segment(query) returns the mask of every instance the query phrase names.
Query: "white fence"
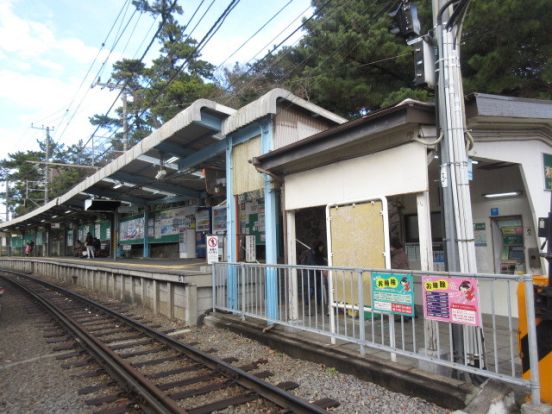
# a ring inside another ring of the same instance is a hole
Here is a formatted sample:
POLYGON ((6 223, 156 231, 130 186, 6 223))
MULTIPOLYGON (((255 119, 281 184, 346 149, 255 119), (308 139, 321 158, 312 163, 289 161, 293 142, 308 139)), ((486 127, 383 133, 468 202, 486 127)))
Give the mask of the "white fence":
POLYGON ((451 371, 463 372, 475 378, 486 377, 531 388, 533 403, 540 402, 540 393, 532 279, 530 275, 468 274, 395 270, 357 269, 349 268, 238 263, 214 263, 213 268, 213 311, 221 310, 247 317, 262 319, 272 324, 279 324, 325 336, 333 343, 340 341, 358 344, 361 355, 371 350, 385 351, 390 360, 402 359, 451 371), (518 314, 517 289, 524 289, 528 331, 528 346, 524 360, 529 360, 530 376, 524 375, 518 345, 518 314))

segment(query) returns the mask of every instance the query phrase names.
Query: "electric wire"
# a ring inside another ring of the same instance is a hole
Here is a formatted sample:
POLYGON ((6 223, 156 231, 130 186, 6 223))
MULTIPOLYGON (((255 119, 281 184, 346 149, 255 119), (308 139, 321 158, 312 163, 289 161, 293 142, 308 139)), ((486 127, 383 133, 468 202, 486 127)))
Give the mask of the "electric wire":
MULTIPOLYGON (((75 101, 82 87, 88 78, 88 76, 91 72, 106 44, 115 26, 121 15, 125 9, 130 4, 130 0, 126 0, 119 12, 117 16, 111 26, 104 40, 101 44, 101 46, 93 60, 89 66, 86 72, 70 102, 65 108, 65 112, 68 113, 71 107, 75 101)), ((59 122, 55 128, 55 130, 59 130, 60 125, 63 121, 63 117, 59 122)))
MULTIPOLYGON (((118 35, 111 48, 110 49, 108 54, 104 60, 97 73, 95 79, 98 79, 112 54, 122 37, 124 33, 127 29, 130 23, 138 11, 135 9, 122 30, 120 30, 118 35)), ((72 115, 65 125, 63 129, 58 136, 58 138, 60 141, 65 132, 72 121, 75 117, 82 104, 86 98, 90 90, 90 88, 86 90, 86 91, 83 97, 75 109, 72 115)))

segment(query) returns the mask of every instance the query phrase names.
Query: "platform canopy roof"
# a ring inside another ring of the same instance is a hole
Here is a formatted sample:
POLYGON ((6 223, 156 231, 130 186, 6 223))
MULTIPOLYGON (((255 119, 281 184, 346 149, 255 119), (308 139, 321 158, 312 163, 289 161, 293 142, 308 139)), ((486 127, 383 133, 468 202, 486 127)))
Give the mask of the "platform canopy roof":
POLYGON ((206 197, 205 180, 200 171, 205 169, 219 171, 224 177, 225 169, 225 151, 227 143, 226 137, 239 131, 260 119, 277 113, 277 102, 284 100, 288 106, 294 106, 336 124, 344 122, 343 118, 298 97, 283 89, 274 89, 251 103, 238 110, 204 99, 197 100, 136 145, 82 181, 69 191, 27 214, 0 224, 0 231, 19 229, 52 221, 61 221, 70 213, 89 215, 84 209, 85 201, 95 198, 119 201, 141 207, 156 204, 167 204, 190 200, 198 200, 206 197))

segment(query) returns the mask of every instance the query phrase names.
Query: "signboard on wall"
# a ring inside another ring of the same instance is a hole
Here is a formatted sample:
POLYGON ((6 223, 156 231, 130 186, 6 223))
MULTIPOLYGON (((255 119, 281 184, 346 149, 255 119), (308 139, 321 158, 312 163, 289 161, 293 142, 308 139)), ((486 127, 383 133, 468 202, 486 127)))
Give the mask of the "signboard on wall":
POLYGON ((379 311, 396 314, 410 316, 414 316, 414 284, 412 274, 375 273, 372 273, 372 307, 375 311, 379 311))
POLYGON ((73 245, 73 230, 68 230, 67 233, 67 239, 66 243, 67 247, 72 247, 73 245))
POLYGON ((218 236, 210 235, 208 235, 206 239, 207 251, 207 258, 208 264, 210 264, 215 263, 219 261, 218 242, 218 236))
POLYGON ((202 210, 198 210, 195 214, 196 228, 196 232, 209 232, 210 230, 210 213, 209 209, 200 209, 202 210))
POLYGON ((255 262, 256 260, 256 239, 255 235, 247 235, 246 238, 246 262, 255 262))
POLYGON ((471 326, 481 326, 481 316, 479 302, 479 292, 477 279, 473 278, 466 278, 435 276, 422 276, 423 307, 425 319, 459 324, 471 326))
POLYGON ((225 233, 226 229, 227 207, 225 206, 218 206, 212 208, 212 219, 213 233, 225 233))
POLYGON ((155 238, 160 238, 164 236, 179 234, 185 231, 195 229, 195 218, 194 214, 196 210, 196 207, 183 207, 179 208, 160 211, 155 213, 155 218, 153 226, 154 230, 153 234, 155 238))
POLYGON ((552 154, 548 154, 544 153, 543 156, 544 171, 545 185, 545 190, 552 190, 552 154))
POLYGON ((139 217, 137 218, 121 222, 120 225, 120 240, 136 240, 143 239, 144 235, 144 217, 139 217))

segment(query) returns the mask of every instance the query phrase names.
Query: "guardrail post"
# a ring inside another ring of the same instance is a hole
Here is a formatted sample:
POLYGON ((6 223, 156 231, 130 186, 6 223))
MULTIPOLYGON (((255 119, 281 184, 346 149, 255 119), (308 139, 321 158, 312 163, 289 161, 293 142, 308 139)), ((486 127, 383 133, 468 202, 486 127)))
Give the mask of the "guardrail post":
POLYGON ((240 287, 241 291, 241 320, 245 320, 245 310, 246 304, 245 297, 246 299, 245 290, 246 286, 245 279, 245 275, 246 269, 245 264, 241 264, 240 267, 238 274, 238 282, 241 279, 240 287))
POLYGON ((365 339, 365 325, 364 302, 364 293, 363 278, 363 274, 362 270, 356 270, 357 278, 358 301, 359 313, 359 330, 360 348, 360 352, 361 356, 365 356, 365 345, 364 347, 365 339))
POLYGON ((212 282, 212 309, 214 313, 216 310, 216 296, 217 292, 216 279, 216 273, 215 275, 216 269, 216 263, 211 264, 212 282))
POLYGON ((540 405, 540 388, 539 367, 538 348, 536 331, 535 308, 534 299, 533 280, 531 275, 527 274, 524 277, 524 283, 526 300, 525 300, 527 320, 528 340, 529 359, 531 374, 530 380, 531 386, 531 394, 532 404, 536 405, 540 405))

